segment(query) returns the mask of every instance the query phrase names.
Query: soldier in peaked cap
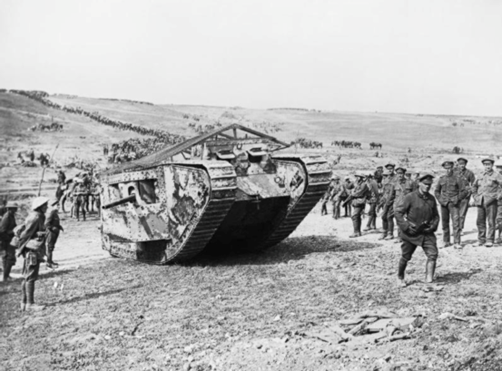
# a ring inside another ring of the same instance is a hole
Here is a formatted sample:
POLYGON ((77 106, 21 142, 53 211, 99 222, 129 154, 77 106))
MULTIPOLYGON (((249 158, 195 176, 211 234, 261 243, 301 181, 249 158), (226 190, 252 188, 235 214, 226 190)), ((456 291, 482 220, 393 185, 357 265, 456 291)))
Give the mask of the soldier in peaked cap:
POLYGON ((473 191, 473 199, 474 203, 477 207, 477 218, 478 238, 479 246, 493 247, 495 236, 496 217, 498 205, 498 200, 502 187, 502 176, 493 170, 494 159, 486 158, 481 161, 484 166, 484 172, 474 183, 472 187, 473 191))
POLYGON ((432 185, 433 176, 428 173, 419 177, 419 189, 404 196, 403 201, 396 206, 395 213, 397 223, 401 233, 402 242, 401 246, 402 254, 398 267, 398 277, 400 285, 405 286, 405 270, 417 246, 422 246, 424 252, 427 257, 426 270, 426 282, 431 283, 434 279, 434 277, 438 252, 435 233, 439 223, 439 216, 435 199, 429 192, 432 185))
POLYGON ((392 176, 394 171, 387 169, 383 175, 382 188, 383 186, 382 196, 379 204, 382 208, 382 227, 383 231, 382 235, 379 239, 381 240, 386 239, 394 239, 394 200, 395 196, 393 180, 392 176))
POLYGON ((460 215, 460 203, 468 194, 464 186, 464 182, 457 177, 453 170, 454 161, 444 161, 442 166, 445 170, 445 174, 440 177, 435 190, 435 196, 440 205, 443 234, 444 247, 451 246, 450 237, 450 218, 452 224, 453 230, 454 248, 461 248, 460 215))
POLYGON ((342 201, 341 197, 344 190, 343 185, 340 184, 340 177, 336 176, 334 180, 335 181, 332 192, 331 200, 333 207, 333 218, 335 219, 339 219, 340 217, 340 208, 342 201))
POLYGON ((361 220, 363 212, 365 207, 366 199, 368 197, 369 191, 368 185, 364 182, 365 176, 364 174, 356 174, 355 177, 357 178, 355 186, 350 195, 348 199, 344 202, 344 206, 350 202, 353 209, 351 218, 352 218, 354 233, 348 237, 352 238, 356 238, 361 236, 361 220))
POLYGON ((11 245, 11 242, 14 236, 14 230, 16 226, 15 214, 17 210, 17 205, 13 202, 7 202, 5 206, 7 211, 1 219, 0 226, 0 256, 2 261, 3 273, 3 281, 6 281, 10 279, 10 272, 16 261, 15 251, 16 247, 11 245))
POLYGON ((369 203, 368 217, 367 227, 363 231, 376 230, 376 210, 380 195, 379 192, 379 188, 377 183, 375 179, 373 179, 373 174, 369 173, 366 178, 366 183, 369 189, 367 202, 369 203))
POLYGON ((459 214, 461 235, 464 228, 465 220, 469 207, 470 198, 472 194, 472 187, 476 179, 474 173, 470 170, 465 167, 468 162, 468 160, 462 157, 457 159, 457 166, 454 170, 456 175, 463 183, 467 193, 466 197, 461 200, 459 206, 459 214))

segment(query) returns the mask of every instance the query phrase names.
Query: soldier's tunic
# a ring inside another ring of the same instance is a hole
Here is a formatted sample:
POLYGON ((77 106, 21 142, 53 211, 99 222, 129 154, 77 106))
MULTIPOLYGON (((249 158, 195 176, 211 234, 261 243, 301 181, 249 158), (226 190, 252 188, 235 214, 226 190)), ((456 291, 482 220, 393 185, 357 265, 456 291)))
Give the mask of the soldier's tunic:
POLYGON ((344 192, 344 187, 340 184, 335 184, 332 191, 333 214, 333 218, 336 219, 340 218, 340 211, 342 200, 342 196, 344 192))
POLYGON ((396 206, 395 213, 396 221, 400 230, 400 234, 402 241, 401 250, 402 248, 402 258, 409 262, 417 246, 422 246, 424 252, 429 260, 437 260, 438 254, 435 232, 439 223, 439 216, 437 208, 436 201, 432 195, 428 193, 422 193, 417 190, 405 196, 402 201, 396 206), (415 235, 411 234, 409 228, 412 223, 417 229, 426 222, 428 226, 415 235))
POLYGON ((365 182, 359 183, 361 184, 356 184, 354 188, 351 193, 352 199, 351 204, 353 209, 351 218, 352 218, 354 230, 355 233, 360 233, 362 215, 364 211, 366 200, 370 192, 368 186, 365 182))
POLYGON ((467 196, 467 192, 464 186, 464 182, 453 173, 449 175, 444 175, 439 178, 435 191, 435 196, 441 206, 441 215, 443 234, 443 239, 445 243, 450 243, 450 217, 452 222, 454 242, 456 244, 460 244, 461 237, 460 218, 460 209, 459 211, 460 201, 462 200, 467 196))
POLYGON ((501 189, 502 181, 502 175, 492 170, 485 173, 473 183, 473 199, 478 211, 477 217, 478 239, 480 243, 490 242, 493 243, 495 238, 495 228, 499 194, 501 189), (487 221, 488 223, 488 232, 487 229, 487 221))
POLYGON ((368 196, 368 202, 369 206, 368 215, 368 219, 367 228, 371 228, 376 229, 376 209, 379 199, 380 194, 379 193, 379 188, 377 182, 374 180, 368 180, 367 183, 369 189, 368 196))
POLYGON ((465 169, 463 171, 457 168, 455 171, 455 173, 459 179, 463 182, 464 188, 466 189, 467 195, 460 201, 459 208, 460 230, 464 229, 465 220, 468 210, 469 206, 470 198, 472 194, 472 187, 476 179, 475 175, 471 170, 465 169))
MULTIPOLYGON (((343 185, 344 192, 342 195, 343 199, 341 200, 345 200, 351 193, 355 186, 354 185, 352 182, 345 182, 343 185)), ((345 215, 343 216, 348 216, 350 217, 352 212, 351 205, 349 204, 348 203, 345 207, 345 215)))
POLYGON ((39 269, 41 260, 43 257, 44 246, 41 247, 40 251, 34 252, 24 247, 28 240, 35 239, 37 236, 37 232, 41 232, 45 231, 45 215, 40 211, 35 211, 29 215, 25 222, 25 228, 19 239, 19 245, 23 249, 18 253, 24 257, 23 274, 26 283, 36 281, 38 278, 39 269))
POLYGON ((16 260, 15 251, 16 247, 11 245, 11 241, 14 236, 13 230, 17 225, 15 219, 14 213, 6 212, 3 216, 0 223, 0 257, 2 261, 2 266, 4 270, 4 278, 9 275, 10 269, 8 268, 16 264, 16 260))
POLYGON ((328 214, 327 207, 327 205, 329 201, 332 197, 334 182, 330 182, 330 184, 327 190, 323 196, 321 200, 321 215, 325 215, 328 214))
POLYGON ((61 228, 60 219, 57 209, 51 209, 50 213, 45 222, 45 227, 47 231, 47 238, 46 242, 47 250, 51 252, 54 250, 61 228))

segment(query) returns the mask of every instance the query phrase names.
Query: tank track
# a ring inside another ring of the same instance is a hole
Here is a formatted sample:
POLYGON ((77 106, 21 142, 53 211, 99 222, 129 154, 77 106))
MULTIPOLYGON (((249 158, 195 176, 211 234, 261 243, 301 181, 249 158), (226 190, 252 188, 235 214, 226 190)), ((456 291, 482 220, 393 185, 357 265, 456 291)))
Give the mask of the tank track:
POLYGON ((166 252, 166 258, 160 263, 163 264, 187 260, 200 253, 206 246, 220 225, 235 201, 236 177, 234 170, 230 165, 213 164, 209 165, 205 164, 205 168, 209 173, 211 188, 211 197, 202 215, 200 220, 196 221, 194 228, 186 231, 186 235, 182 239, 179 247, 176 248, 176 253, 169 256, 166 252))
POLYGON ((261 248, 267 248, 277 244, 288 237, 297 227, 314 207, 322 196, 327 190, 332 172, 329 168, 327 161, 321 157, 303 157, 299 156, 275 157, 274 155, 274 159, 291 161, 301 163, 304 168, 307 175, 307 185, 303 194, 289 210, 280 223, 262 244, 261 248))

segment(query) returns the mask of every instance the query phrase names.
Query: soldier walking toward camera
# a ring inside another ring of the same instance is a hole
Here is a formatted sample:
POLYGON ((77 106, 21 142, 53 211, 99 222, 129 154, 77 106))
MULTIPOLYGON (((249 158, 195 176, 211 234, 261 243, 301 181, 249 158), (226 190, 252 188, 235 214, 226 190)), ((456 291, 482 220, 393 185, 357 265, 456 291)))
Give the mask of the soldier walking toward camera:
POLYGON ((33 200, 32 207, 33 212, 27 218, 24 224, 25 227, 19 238, 19 243, 20 249, 17 256, 24 256, 23 272, 22 295, 21 310, 40 310, 45 307, 34 304, 35 281, 38 280, 39 270, 40 264, 43 258, 45 243, 45 213, 47 210, 48 199, 45 197, 38 197, 33 200))
POLYGON ((460 228, 461 234, 464 228, 465 220, 469 208, 470 198, 472 194, 472 187, 476 179, 474 173, 470 170, 465 167, 468 161, 464 158, 461 157, 457 159, 457 167, 455 171, 456 176, 462 181, 467 193, 465 197, 461 200, 459 206, 460 228))
POLYGON ((498 199, 502 183, 502 175, 501 175, 493 170, 494 160, 487 158, 482 160, 484 167, 484 173, 473 183, 473 199, 474 203, 477 207, 477 218, 478 238, 479 246, 493 247, 495 236, 496 217, 498 204, 498 199), (488 232, 487 229, 487 223, 488 225, 488 232))
POLYGON ((439 223, 439 216, 435 199, 429 192, 432 185, 433 175, 425 174, 419 178, 419 189, 403 197, 403 201, 396 206, 395 213, 396 221, 400 230, 402 241, 401 247, 402 253, 398 267, 398 281, 402 286, 406 286, 405 277, 405 270, 417 246, 421 246, 427 258, 426 269, 426 282, 433 282, 438 254, 435 232, 439 223))
POLYGON ((11 279, 10 274, 12 268, 16 262, 16 257, 15 253, 16 247, 11 245, 12 238, 14 237, 14 228, 17 226, 15 218, 15 214, 17 210, 17 205, 13 202, 7 202, 6 206, 7 212, 3 216, 0 223, 0 255, 2 262, 3 274, 2 278, 4 282, 11 279))
POLYGON ((457 177, 453 171, 453 161, 445 161, 442 165, 445 170, 445 174, 440 177, 435 190, 435 196, 440 205, 443 234, 444 247, 448 247, 451 246, 450 237, 450 218, 452 224, 453 230, 454 248, 462 248, 461 243, 460 220, 460 202, 467 196, 467 192, 464 186, 464 182, 457 177))
POLYGON ((350 195, 344 203, 344 206, 350 203, 353 209, 351 218, 352 218, 354 233, 348 237, 352 238, 356 238, 361 236, 362 215, 364 211, 366 199, 368 197, 369 191, 368 185, 364 181, 365 176, 362 174, 356 174, 357 181, 353 190, 352 190, 350 195))
POLYGON ((53 261, 53 252, 55 248, 55 245, 59 236, 60 231, 65 231, 61 225, 57 207, 58 203, 58 199, 53 199, 50 203, 51 209, 45 223, 47 234, 46 252, 47 260, 47 268, 53 268, 59 265, 53 261))

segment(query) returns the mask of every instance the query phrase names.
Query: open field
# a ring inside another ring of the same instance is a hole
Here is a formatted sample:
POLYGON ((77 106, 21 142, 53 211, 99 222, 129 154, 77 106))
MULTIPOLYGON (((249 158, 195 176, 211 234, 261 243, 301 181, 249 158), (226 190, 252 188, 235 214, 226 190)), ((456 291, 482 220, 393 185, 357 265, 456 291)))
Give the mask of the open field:
MULTIPOLYGON (((418 249, 408 269, 408 288, 398 289, 394 280, 400 251, 398 243, 378 241, 375 232, 354 241, 347 238, 352 231, 350 218, 335 221, 329 216, 320 216, 319 204, 288 239, 260 254, 217 256, 204 255, 183 265, 153 266, 112 258, 101 248, 98 217, 92 213, 88 221, 79 223, 61 212, 64 229, 54 254, 61 267, 53 271, 42 266, 42 278, 37 283, 36 300, 47 308, 31 315, 19 312, 21 260, 14 266, 14 282, 0 284, 0 370, 399 370, 502 370, 502 246, 491 249, 476 247, 475 210, 469 210, 463 250, 440 249, 436 285, 423 285, 425 255, 418 249), (363 341, 341 343, 322 340, 321 331, 328 325, 364 312, 386 310, 401 318, 421 314, 423 324, 406 339, 376 344, 363 341), (462 319, 443 318, 449 312, 462 319)), ((463 148, 473 170, 481 170, 479 156, 496 155, 502 132, 498 118, 437 116, 379 113, 359 113, 304 111, 288 109, 260 110, 232 107, 212 107, 180 105, 151 105, 134 102, 85 98, 60 95, 50 97, 53 102, 99 112, 107 117, 187 136, 197 134, 189 125, 196 116, 199 124, 240 122, 260 130, 270 127, 270 134, 287 141, 300 137, 323 141, 323 149, 289 149, 326 155, 336 173, 344 176, 360 170, 370 171, 390 161, 424 171, 438 171, 444 158, 456 158, 449 152, 456 145, 463 148), (363 142, 363 150, 329 147, 331 140, 350 140, 363 142), (384 144, 379 158, 367 147, 371 141, 384 144)), ((100 169, 107 167, 101 146, 141 135, 105 126, 84 116, 50 108, 28 98, 10 93, 0 93, 0 193, 22 202, 18 223, 26 213, 26 207, 39 185, 42 167, 22 167, 16 161, 17 152, 31 149, 52 154, 58 144, 54 165, 46 170, 41 194, 53 196, 58 164, 71 177, 79 171, 72 163, 75 158, 97 163, 100 169), (54 121, 64 124, 63 132, 28 132, 30 126, 54 121)))

